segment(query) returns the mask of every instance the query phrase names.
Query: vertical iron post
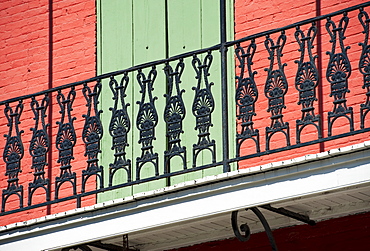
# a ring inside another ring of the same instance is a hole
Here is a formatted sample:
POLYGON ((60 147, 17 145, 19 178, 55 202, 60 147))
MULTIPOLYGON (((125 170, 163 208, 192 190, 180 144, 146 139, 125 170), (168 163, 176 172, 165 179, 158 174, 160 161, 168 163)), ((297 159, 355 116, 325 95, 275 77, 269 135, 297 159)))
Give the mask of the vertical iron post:
POLYGON ((220 0, 220 40, 221 46, 220 50, 221 56, 221 81, 222 103, 222 130, 223 164, 223 172, 230 172, 229 159, 229 141, 228 132, 229 134, 228 125, 228 101, 227 78, 227 47, 225 46, 226 40, 226 0, 220 0))

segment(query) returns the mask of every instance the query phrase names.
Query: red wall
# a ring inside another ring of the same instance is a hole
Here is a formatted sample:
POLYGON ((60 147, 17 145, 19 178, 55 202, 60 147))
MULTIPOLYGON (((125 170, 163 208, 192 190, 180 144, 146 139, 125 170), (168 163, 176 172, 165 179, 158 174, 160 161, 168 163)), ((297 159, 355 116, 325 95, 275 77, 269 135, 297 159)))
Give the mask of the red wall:
MULTIPOLYGON (((370 213, 365 213, 319 222, 315 226, 303 225, 296 226, 274 230, 273 233, 278 250, 285 251, 336 251, 340 250, 351 251, 365 251, 369 250, 370 229, 370 213)), ((254 251, 270 251, 272 250, 265 232, 252 234, 250 240, 246 242, 241 242, 235 238, 224 240, 205 243, 188 247, 171 250, 173 251, 226 251, 224 250, 241 251, 247 250, 254 251)))
MULTIPOLYGON (((331 13, 364 2, 356 0, 313 0, 307 1, 285 0, 257 0, 251 1, 235 0, 235 38, 237 39, 260 32, 277 28, 320 15, 331 13)), ((366 98, 366 89, 362 89, 363 77, 358 68, 362 48, 357 44, 364 41, 364 36, 361 32, 363 29, 357 17, 358 11, 348 13, 350 19, 348 27, 345 33, 344 45, 352 47, 348 50, 348 56, 351 63, 352 73, 349 82, 350 93, 347 93, 347 106, 353 108, 354 114, 354 130, 360 129, 360 104, 364 103, 366 98)), ((299 46, 294 36, 295 29, 290 29, 285 32, 287 39, 283 52, 282 62, 287 64, 284 69, 289 87, 285 99, 286 109, 283 110, 284 122, 289 122, 291 145, 296 144, 296 119, 300 119, 302 106, 297 104, 299 97, 294 84, 298 66, 294 61, 300 58, 299 46)), ((268 54, 264 45, 265 37, 256 38, 257 49, 253 61, 252 69, 258 72, 255 78, 259 94, 256 109, 257 115, 253 118, 254 128, 260 131, 261 152, 266 150, 265 127, 270 125, 271 112, 267 112, 268 101, 264 93, 264 88, 267 77, 265 69, 269 67, 268 54)), ((330 37, 325 28, 325 20, 320 22, 321 41, 319 45, 317 35, 313 55, 319 55, 317 65, 320 61, 322 66, 320 69, 322 78, 317 89, 317 96, 323 103, 315 102, 315 114, 321 114, 323 121, 323 136, 328 137, 328 122, 327 115, 333 108, 333 97, 330 97, 330 84, 326 78, 326 73, 329 57, 326 52, 331 50, 330 37)), ((279 153, 266 155, 258 158, 249 159, 239 163, 239 167, 244 168, 297 157, 308 154, 312 154, 362 142, 369 138, 370 133, 363 133, 354 136, 330 141, 279 153)), ((336 120, 333 127, 333 135, 349 132, 349 121, 343 117, 336 120)), ((307 142, 318 138, 317 130, 313 126, 309 126, 304 129, 301 138, 301 142, 307 142)), ((272 136, 270 149, 280 148, 287 145, 285 136, 280 132, 272 136)), ((255 154, 255 144, 250 140, 246 140, 241 149, 241 155, 255 154)), ((301 27, 304 32, 312 25, 308 24, 301 27)), ((275 42, 280 33, 270 35, 275 42)), ((337 25, 341 16, 332 19, 337 25)), ((249 45, 248 41, 241 44, 244 48, 249 45)), ((276 57, 274 69, 277 69, 276 57)), ((370 12, 370 8, 366 8, 367 12, 370 12)), ((367 122, 364 126, 370 126, 367 122)), ((240 64, 236 60, 236 65, 240 64)))
MULTIPOLYGON (((95 8, 95 1, 87 0, 76 1, 70 0, 2 0, 0 6, 0 66, 1 77, 0 88, 0 100, 2 101, 10 98, 33 93, 95 76, 96 59, 95 32, 96 21, 95 8)), ((31 167, 31 158, 29 154, 29 144, 32 134, 29 130, 35 123, 33 114, 30 109, 30 100, 24 100, 24 109, 21 118, 20 130, 26 131, 21 135, 24 146, 24 157, 21 163, 22 173, 19 174, 19 183, 24 185, 24 206, 27 206, 28 183, 33 181, 33 171, 31 167)), ((5 225, 75 208, 74 200, 54 206, 45 207, 5 216, 0 217, 0 224, 5 225)), ((83 156, 84 148, 81 135, 77 135, 77 142, 73 170, 79 177, 86 166, 86 157, 83 156)), ((77 89, 77 99, 71 116, 77 116, 73 113, 80 110, 75 126, 80 132, 83 125, 82 113, 80 109, 87 110, 83 103, 81 90, 77 89)), ((46 171, 53 169, 51 178, 59 174, 58 154, 53 140, 51 147, 53 163, 46 167, 46 171)), ((54 97, 51 129, 55 139, 57 128, 56 121, 60 120, 59 108, 54 97)), ((7 188, 7 179, 5 175, 5 165, 1 155, 0 160, 1 169, 0 180, 0 188, 7 188)), ((19 199, 13 194, 7 201, 6 211, 19 207, 19 199)), ((45 193, 43 189, 38 189, 33 197, 33 204, 45 202, 45 193)), ((0 136, 8 133, 6 117, 0 115, 0 136)), ((72 194, 70 185, 66 184, 61 187, 60 198, 72 194)), ((0 149, 4 149, 6 141, 4 137, 0 137, 0 149)), ((95 198, 89 198, 83 205, 95 203, 95 198)), ((81 180, 78 180, 77 192, 81 190, 81 180)), ((95 181, 91 179, 90 188, 95 186, 95 181)), ((4 114, 4 105, 0 109, 0 114, 4 114)), ((54 191, 54 177, 51 186, 54 191)), ((53 191, 50 199, 54 199, 53 191)), ((18 103, 11 103, 12 107, 18 103)))
MULTIPOLYGON (((96 27, 95 1, 83 0, 79 1, 65 0, 3 0, 0 5, 0 38, 2 42, 0 46, 0 70, 1 74, 0 91, 0 101, 13 97, 28 94, 95 76, 96 50, 95 25, 96 27)), ((362 1, 328 0, 303 1, 289 0, 257 0, 251 1, 235 0, 235 38, 237 39, 250 34, 279 27, 321 14, 325 14, 357 4, 362 1)), ((352 66, 352 75, 348 85, 352 93, 347 94, 347 105, 353 107, 355 118, 355 129, 359 129, 359 106, 365 99, 365 91, 362 87, 362 76, 358 70, 358 61, 361 51, 359 44, 363 39, 363 35, 359 32, 362 28, 358 22, 356 13, 349 13, 350 23, 346 32, 348 36, 344 43, 352 46, 348 53, 352 66)), ((291 143, 295 144, 295 120, 300 117, 300 108, 298 104, 298 93, 293 85, 297 66, 294 62, 299 56, 292 29, 286 32, 288 39, 284 51, 283 62, 289 65, 284 69, 290 86, 286 98, 286 108, 284 112, 284 120, 290 122, 291 143)), ((260 38, 256 41, 258 45, 253 67, 258 73, 256 77, 259 93, 259 99, 256 108, 257 114, 254 118, 255 126, 261 133, 261 150, 265 150, 265 128, 269 123, 271 114, 267 112, 267 101, 263 92, 267 74, 264 70, 269 63, 263 43, 264 39, 260 38)), ((357 135, 280 153, 268 155, 239 163, 241 169, 253 166, 300 156, 304 154, 313 153, 362 142, 368 138, 369 132, 357 135)), ((19 176, 21 184, 27 184, 33 180, 33 172, 28 151, 31 134, 28 130, 34 125, 33 115, 29 108, 29 101, 27 101, 22 116, 22 123, 18 126, 26 131, 22 136, 25 149, 25 156, 22 162, 22 172, 19 176)), ((54 206, 31 210, 0 219, 2 225, 25 220, 67 210, 75 207, 75 203, 71 201, 54 206)), ((322 109, 324 136, 327 136, 327 114, 332 108, 333 99, 329 97, 330 89, 327 79, 322 78, 322 109)), ((86 164, 83 141, 78 133, 76 146, 74 151, 73 170, 79 177, 86 164)), ((323 35, 321 44, 315 47, 314 54, 319 47, 322 52, 322 74, 324 77, 328 58, 325 52, 330 50, 329 38, 323 26, 321 28, 323 35)), ((83 126, 83 120, 80 116, 80 109, 86 110, 83 99, 77 99, 71 116, 78 116, 74 126, 80 133, 83 126)), ((57 176, 59 171, 58 156, 55 146, 55 142, 51 142, 53 161, 47 168, 51 177, 57 176)), ((55 122, 60 118, 59 109, 54 100, 51 128, 55 137, 58 128, 55 122)), ((340 119, 335 124, 334 134, 349 131, 346 119, 340 119)), ((286 145, 284 137, 278 134, 273 137, 271 149, 286 145)), ((8 201, 7 210, 16 209, 20 203, 13 195, 8 201)), ((41 189, 34 195, 33 204, 45 201, 45 195, 41 189)), ((5 118, 0 115, 0 136, 8 133, 5 118)), ((306 132, 309 136, 302 139, 303 142, 317 138, 316 131, 311 128, 306 132)), ((66 184, 62 187, 60 197, 71 195, 71 186, 66 184)), ((242 147, 242 154, 253 153, 248 142, 242 147)), ((0 173, 0 187, 7 187, 7 177, 0 173)), ((95 197, 84 200, 83 207, 95 202, 95 197)), ((24 206, 27 202, 27 186, 24 190, 24 206)), ((5 147, 5 139, 0 141, 0 150, 5 147)), ((81 180, 77 180, 77 191, 81 190, 81 180)), ((77 88, 78 96, 81 98, 81 89, 77 88)), ((90 181, 90 188, 95 187, 95 183, 90 181)), ((4 107, 0 107, 0 114, 4 113, 4 107)), ((316 113, 320 110, 316 102, 316 113)), ((1 157, 0 164, 5 167, 1 157)), ((52 189, 55 182, 52 178, 52 189)), ((271 38, 276 39, 275 33, 271 38)))

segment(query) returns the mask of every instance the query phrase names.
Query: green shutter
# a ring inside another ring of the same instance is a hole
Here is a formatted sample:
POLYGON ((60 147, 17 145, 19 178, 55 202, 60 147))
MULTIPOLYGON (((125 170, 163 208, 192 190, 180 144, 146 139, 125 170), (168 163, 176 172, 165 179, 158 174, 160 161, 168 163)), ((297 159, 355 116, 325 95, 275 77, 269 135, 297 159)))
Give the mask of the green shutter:
MULTIPOLYGON (((165 0, 135 0, 133 3, 133 16, 134 52, 134 65, 165 58, 166 56, 166 38, 165 15, 165 0)), ((161 158, 166 147, 165 140, 165 126, 163 120, 163 112, 161 108, 165 106, 165 101, 162 95, 166 92, 165 83, 165 77, 162 73, 162 65, 157 68, 157 76, 153 86, 153 96, 158 98, 155 102, 156 109, 158 114, 158 124, 155 129, 155 134, 156 140, 153 141, 153 151, 159 155, 158 167, 162 167, 161 158)), ((160 180, 133 186, 133 194, 137 193, 157 189, 165 186, 165 180, 160 180)), ((133 145, 130 146, 134 148, 135 156, 132 157, 133 163, 133 172, 136 173, 136 158, 141 156, 141 145, 138 144, 139 138, 139 132, 136 127, 136 120, 131 131, 134 133, 133 145)), ((155 176, 154 166, 150 163, 146 163, 141 170, 140 175, 140 179, 155 176)), ((136 90, 135 94, 136 100, 140 100, 141 96, 139 92, 139 86, 136 79, 136 71, 131 83, 135 85, 136 90)), ((139 106, 136 101, 131 103, 134 108, 132 118, 136 119, 139 106)), ((146 69, 143 71, 146 77, 150 69, 146 69)))
MULTIPOLYGON (((97 0, 97 7, 97 66, 98 74, 110 72, 130 67, 134 64, 133 55, 133 36, 132 25, 133 21, 132 2, 136 0, 111 0, 107 1, 101 0, 97 0)), ((109 164, 113 162, 114 158, 114 153, 111 149, 112 143, 112 139, 108 130, 111 117, 111 113, 108 108, 113 106, 112 93, 110 89, 108 79, 103 84, 100 102, 101 108, 104 111, 101 116, 104 129, 103 138, 101 144, 102 148, 101 159, 101 164, 105 167, 104 172, 104 185, 107 186, 109 179, 109 164)), ((98 195, 98 202, 119 198, 132 194, 132 187, 127 187, 122 189, 118 189, 98 195)), ((127 180, 127 174, 121 169, 115 176, 113 184, 117 184, 123 180, 127 180)), ((127 92, 130 98, 134 92, 133 85, 129 85, 127 92)), ((132 159, 132 151, 130 147, 127 147, 127 158, 132 159)), ((128 144, 132 147, 133 143, 130 138, 128 144)), ((130 110, 132 107, 132 99, 126 102, 131 103, 130 110)), ((129 79, 132 80, 131 74, 129 79)))
MULTIPOLYGON (((98 30, 97 39, 98 53, 97 57, 99 74, 127 68, 131 66, 211 46, 219 43, 219 0, 111 0, 107 1, 97 0, 97 16, 98 30)), ((191 110, 194 94, 192 87, 196 85, 195 72, 191 64, 191 57, 185 60, 185 69, 180 87, 185 90, 183 97, 187 110, 183 126, 185 133, 181 135, 182 143, 187 149, 187 168, 192 168, 192 146, 198 139, 198 132, 194 130, 195 120, 191 110)), ((159 172, 163 174, 164 152, 166 148, 165 125, 163 118, 163 110, 165 106, 166 80, 162 65, 157 67, 158 74, 154 86, 153 95, 158 97, 155 103, 158 114, 159 123, 156 128, 156 139, 153 143, 154 150, 159 156, 159 172)), ((127 92, 130 112, 131 127, 129 145, 126 149, 128 158, 132 160, 132 176, 135 180, 136 164, 136 159, 141 153, 141 146, 138 142, 139 138, 139 132, 136 127, 136 118, 139 108, 135 101, 140 100, 139 86, 136 79, 136 73, 131 73, 130 82, 127 92)), ((219 162, 222 158, 222 147, 221 128, 220 59, 218 51, 214 51, 210 80, 215 83, 212 90, 216 103, 215 111, 212 115, 212 121, 214 125, 210 130, 212 139, 216 139, 216 157, 219 162)), ((107 82, 105 82, 101 97, 101 105, 104 112, 102 116, 105 130, 102 145, 101 161, 105 168, 105 187, 108 183, 109 163, 113 162, 112 140, 107 129, 109 125, 111 113, 108 108, 113 106, 112 95, 107 82)), ((121 189, 97 196, 99 202, 117 198, 121 198, 136 193, 160 188, 166 185, 166 180, 160 180, 121 189)), ((222 172, 222 167, 218 167, 170 178, 170 182, 173 184, 222 172)), ((233 39, 233 4, 229 2, 227 14, 230 25, 228 39, 233 39)), ((141 178, 154 176, 154 169, 151 164, 146 164, 141 173, 141 178)), ((211 155, 209 151, 204 151, 199 155, 197 163, 211 163, 211 155)), ((171 171, 182 170, 182 161, 178 156, 171 160, 171 171)), ((127 179, 125 172, 121 171, 115 175, 114 185, 127 179)), ((230 67, 229 72, 233 72, 233 57, 231 52, 229 62, 230 67)), ((234 85, 230 84, 229 96, 233 101, 234 85)), ((235 138, 235 128, 230 128, 230 136, 235 138)), ((229 113, 234 114, 236 109, 230 105, 229 113)), ((233 74, 229 74, 230 83, 234 83, 233 74)), ((143 74, 147 75, 150 69, 145 69, 143 74)), ((176 61, 170 64, 175 67, 176 61)), ((231 152, 230 157, 235 153, 231 152)))

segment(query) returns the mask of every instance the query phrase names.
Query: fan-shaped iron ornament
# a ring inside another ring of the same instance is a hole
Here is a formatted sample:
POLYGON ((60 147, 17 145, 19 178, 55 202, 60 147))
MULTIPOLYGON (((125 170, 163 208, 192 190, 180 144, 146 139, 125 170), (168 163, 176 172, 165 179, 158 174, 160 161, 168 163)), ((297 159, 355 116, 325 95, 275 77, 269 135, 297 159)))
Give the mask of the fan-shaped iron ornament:
POLYGON ((4 212, 7 199, 12 195, 18 196, 20 208, 24 207, 23 206, 23 186, 19 184, 19 180, 18 176, 21 171, 21 161, 24 155, 24 149, 22 140, 21 135, 24 131, 19 130, 20 119, 24 106, 21 99, 14 109, 7 103, 5 108, 4 113, 8 121, 7 125, 9 128, 8 134, 4 135, 6 139, 6 143, 4 147, 3 159, 6 165, 6 170, 5 174, 8 178, 7 183, 8 183, 7 188, 2 190, 2 206, 1 211, 4 212))
POLYGON ((213 96, 211 90, 212 82, 210 83, 208 79, 210 75, 209 70, 213 61, 213 57, 210 51, 204 58, 203 62, 195 55, 193 56, 192 65, 196 73, 196 77, 195 77, 198 81, 197 86, 192 88, 195 92, 192 108, 192 112, 196 119, 196 123, 195 130, 198 130, 198 142, 195 144, 193 144, 193 168, 196 164, 197 157, 199 153, 205 150, 210 150, 212 157, 212 163, 215 163, 216 159, 216 154, 215 150, 216 146, 215 140, 211 140, 210 135, 209 129, 213 126, 211 119, 212 112, 214 111, 215 104, 213 96))
POLYGON ((84 193, 87 180, 92 176, 95 176, 98 181, 99 179, 100 188, 103 188, 103 167, 99 165, 98 154, 101 152, 100 147, 100 141, 103 135, 103 127, 100 118, 101 110, 98 110, 99 98, 101 91, 102 85, 100 79, 94 86, 93 90, 85 83, 82 91, 87 103, 86 102, 87 110, 87 114, 83 115, 85 119, 84 127, 82 133, 82 138, 85 145, 85 156, 88 156, 87 163, 87 169, 82 171, 82 185, 81 192, 84 193))
POLYGON ((140 138, 138 142, 140 144, 142 144, 141 150, 142 152, 141 156, 136 158, 136 179, 140 181, 140 172, 142 167, 147 163, 152 163, 154 167, 155 172, 155 176, 159 176, 158 159, 158 153, 154 153, 152 143, 155 138, 155 128, 158 122, 158 116, 154 102, 158 97, 153 97, 152 92, 154 90, 153 85, 157 75, 157 71, 154 65, 146 77, 140 68, 136 77, 141 88, 140 92, 142 96, 141 97, 141 101, 138 101, 139 107, 136 124, 137 128, 140 132, 140 138))
POLYGON ((315 114, 314 102, 317 101, 316 92, 316 88, 319 83, 319 76, 315 61, 317 57, 312 54, 313 45, 317 32, 317 28, 314 22, 305 35, 298 26, 295 32, 295 37, 299 46, 299 51, 301 52, 300 59, 295 61, 298 65, 298 68, 295 79, 295 86, 299 93, 299 100, 298 105, 302 106, 301 110, 302 114, 301 119, 296 120, 296 141, 298 145, 301 141, 301 133, 304 128, 309 125, 312 125, 316 127, 318 134, 318 138, 322 138, 321 125, 321 119, 319 114, 315 114))
POLYGON ((76 173, 71 170, 72 167, 71 162, 74 158, 73 153, 73 149, 76 143, 76 134, 73 122, 76 118, 71 116, 72 107, 76 96, 76 92, 74 87, 72 87, 68 93, 67 98, 59 89, 57 96, 57 101, 60 107, 61 120, 56 122, 59 126, 57 135, 56 140, 56 147, 59 152, 59 157, 56 163, 60 163, 60 175, 55 178, 55 199, 58 199, 59 195, 59 190, 62 184, 66 182, 70 182, 73 190, 73 194, 76 195, 76 173))
POLYGON ((112 75, 109 84, 110 88, 113 94, 114 106, 110 108, 112 113, 110 122, 109 127, 109 132, 112 138, 112 145, 111 149, 114 150, 114 162, 109 165, 109 186, 112 186, 114 176, 117 171, 121 169, 125 170, 127 174, 127 182, 130 182, 132 179, 131 160, 126 158, 126 153, 125 149, 129 146, 128 141, 128 134, 130 130, 131 126, 130 119, 128 115, 127 108, 130 105, 125 103, 126 94, 126 90, 129 82, 129 78, 127 73, 125 73, 119 84, 112 75))
POLYGON ((246 139, 251 139, 255 142, 256 148, 256 152, 260 152, 259 131, 258 129, 254 129, 253 125, 254 123, 252 117, 256 115, 255 110, 255 104, 258 98, 258 90, 254 78, 257 72, 252 70, 253 61, 252 60, 256 50, 256 45, 253 39, 245 51, 243 47, 238 43, 235 52, 236 56, 239 62, 240 73, 239 76, 236 76, 237 86, 235 98, 237 106, 237 118, 241 123, 241 132, 236 134, 236 157, 240 157, 240 152, 241 146, 246 139), (248 76, 245 76, 247 72, 248 76))
POLYGON ((186 164, 186 147, 181 145, 180 135, 184 133, 182 123, 185 117, 186 112, 184 103, 182 98, 182 94, 186 91, 182 89, 180 91, 181 76, 184 70, 185 65, 182 58, 176 65, 175 71, 168 62, 164 69, 167 79, 167 89, 168 93, 163 95, 166 99, 166 105, 164 111, 164 120, 167 126, 167 132, 166 136, 168 141, 168 149, 164 153, 164 173, 168 173, 171 172, 170 167, 170 161, 173 157, 178 156, 182 159, 183 165, 183 169, 187 169, 186 164))
POLYGON ((326 73, 326 77, 331 86, 331 90, 330 97, 334 97, 333 105, 333 110, 328 113, 328 136, 332 136, 332 130, 333 124, 338 118, 343 117, 348 119, 350 127, 350 131, 354 131, 353 112, 352 107, 347 107, 346 93, 351 92, 348 88, 348 79, 351 74, 351 66, 347 54, 347 50, 351 47, 344 47, 344 43, 343 41, 345 38, 344 34, 348 24, 349 20, 347 13, 344 13, 337 26, 330 18, 327 18, 326 28, 331 38, 330 42, 332 43, 332 50, 327 52, 330 57, 326 73), (336 52, 337 43, 339 43, 340 52, 336 52))
POLYGON ((47 129, 49 125, 45 123, 46 114, 49 104, 49 97, 47 93, 41 101, 42 102, 37 101, 35 97, 32 97, 31 108, 34 114, 35 127, 30 129, 33 133, 29 149, 30 154, 32 157, 32 164, 31 168, 34 169, 34 178, 33 182, 29 183, 28 196, 28 205, 30 206, 32 203, 32 197, 34 192, 39 188, 45 189, 46 198, 46 202, 50 200, 50 180, 47 178, 45 178, 45 168, 48 164, 47 159, 47 155, 49 151, 50 146, 50 142, 48 133, 47 129))
POLYGON ((268 99, 268 107, 267 111, 271 113, 271 123, 269 127, 266 127, 266 150, 270 150, 270 141, 272 136, 278 132, 282 132, 286 137, 287 146, 290 146, 290 140, 289 123, 283 121, 283 109, 286 109, 284 98, 286 93, 288 89, 288 85, 286 77, 284 72, 284 68, 287 64, 286 63, 282 64, 281 61, 282 53, 286 40, 286 36, 284 32, 282 32, 277 39, 276 43, 267 35, 264 43, 269 55, 270 64, 269 68, 265 69, 268 73, 264 91, 265 95, 268 99), (274 69, 275 56, 277 63, 278 69, 274 69))

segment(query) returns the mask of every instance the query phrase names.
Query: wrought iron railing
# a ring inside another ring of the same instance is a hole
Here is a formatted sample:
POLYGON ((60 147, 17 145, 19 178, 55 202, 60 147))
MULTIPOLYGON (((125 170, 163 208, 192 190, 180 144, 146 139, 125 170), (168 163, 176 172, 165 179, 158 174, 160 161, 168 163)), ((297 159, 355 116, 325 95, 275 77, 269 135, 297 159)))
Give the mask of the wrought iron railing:
POLYGON ((101 75, 90 79, 11 99, 0 102, 6 120, 3 124, 7 129, 4 146, 2 169, 7 179, 3 183, 1 215, 3 215, 75 199, 79 208, 83 197, 156 180, 165 180, 169 186, 171 177, 219 166, 226 172, 230 171, 230 164, 273 153, 285 151, 370 131, 365 122, 370 108, 370 47, 368 43, 370 18, 365 9, 370 3, 364 3, 341 11, 292 24, 285 27, 256 34, 228 43, 223 36, 219 45, 101 75), (347 103, 347 96, 350 90, 348 81, 355 70, 362 76, 363 97, 357 113, 347 103), (346 44, 345 35, 350 20, 356 25, 357 37, 362 39, 354 44, 346 44), (286 121, 284 112, 289 104, 299 104, 301 114, 292 121, 286 121), (358 48, 357 69, 352 70, 348 54, 350 45, 358 48), (333 133, 335 122, 343 118, 349 127, 347 132, 333 133), (284 146, 270 147, 275 134, 284 135, 284 146), (72 188, 71 196, 60 196, 60 189, 67 182, 72 188), (295 64, 282 58, 286 44, 293 48, 284 55, 292 53, 295 64), (228 52, 236 62, 235 83, 226 82, 234 70, 228 52), (142 168, 153 168, 154 175, 142 177, 142 168), (127 179, 116 182, 114 175, 123 171, 127 179), (265 132, 253 121, 263 112, 267 113, 258 121, 258 125, 265 124, 265 132), (43 201, 33 202, 33 197, 36 191, 44 197, 43 201), (326 80, 322 77, 322 64, 327 61, 326 80), (315 136, 305 137, 305 131, 309 125, 315 136), (262 54, 265 61, 253 62, 257 53, 262 54), (104 150, 108 153, 108 161, 100 161, 104 150), (7 204, 19 202, 17 208, 8 209, 7 204), (331 46, 327 54, 321 53, 326 44, 331 46), (216 120, 221 131, 211 129, 216 120), (323 93, 323 86, 330 87, 330 94, 323 93), (111 97, 109 102, 101 97, 102 93, 111 97), (109 114, 109 121, 101 119, 103 114, 109 114), (205 151, 211 157, 200 160, 205 151), (165 145, 165 151, 157 150, 158 145, 165 145), (103 134, 111 144, 102 143, 103 134), (79 165, 84 162, 85 168, 76 167, 77 157, 79 165), (360 121, 360 128, 355 128, 355 119, 360 121), (290 135, 295 127, 295 143, 290 135), (287 97, 288 86, 292 91, 292 95, 287 97), (266 75, 261 74, 261 67, 265 67, 266 75), (32 177, 22 170, 32 171, 32 177), (187 118, 194 124, 185 124, 187 118), (292 69, 286 74, 287 65, 292 69), (156 136, 160 130, 162 139, 156 136), (328 129, 323 129, 325 120, 328 129), (184 97, 185 89, 189 99, 184 97), (216 141, 216 134, 222 136, 216 141), (162 94, 155 91, 161 88, 162 94), (219 95, 213 95, 218 89, 219 95), (173 159, 177 159, 175 168, 173 159), (28 175, 25 180, 21 175, 28 175), (188 143, 184 144, 185 137, 188 143))

